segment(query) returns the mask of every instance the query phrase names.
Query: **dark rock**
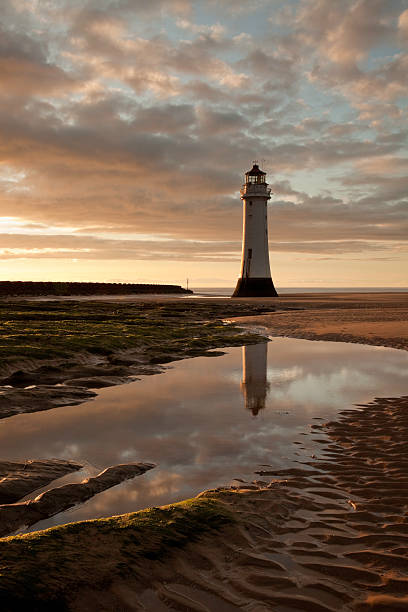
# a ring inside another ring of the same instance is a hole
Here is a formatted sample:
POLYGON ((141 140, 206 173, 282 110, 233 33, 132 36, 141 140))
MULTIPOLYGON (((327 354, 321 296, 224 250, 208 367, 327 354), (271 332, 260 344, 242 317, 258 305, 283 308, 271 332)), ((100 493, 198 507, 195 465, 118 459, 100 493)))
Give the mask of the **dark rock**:
POLYGON ((0 537, 7 535, 24 526, 29 526, 65 510, 73 506, 84 502, 99 493, 126 480, 141 475, 156 466, 149 463, 132 463, 113 466, 106 469, 95 477, 89 478, 80 483, 68 484, 45 491, 33 500, 17 504, 6 504, 0 505, 0 537))
POLYGON ((82 466, 76 462, 59 459, 51 459, 47 460, 9 461, 0 461, 0 504, 10 504, 15 502, 37 489, 46 485, 54 480, 74 471, 81 470, 82 466))

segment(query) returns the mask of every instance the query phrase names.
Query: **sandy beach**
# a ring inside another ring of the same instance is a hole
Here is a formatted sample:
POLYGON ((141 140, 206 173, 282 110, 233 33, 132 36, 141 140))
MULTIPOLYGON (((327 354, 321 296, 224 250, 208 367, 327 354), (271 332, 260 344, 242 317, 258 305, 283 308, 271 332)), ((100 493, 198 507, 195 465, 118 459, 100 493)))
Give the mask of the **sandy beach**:
MULTIPOLYGON (((108 530, 103 521, 90 521, 21 536, 0 539, 1 563, 7 570, 7 579, 0 582, 0 592, 10 611, 30 602, 31 610, 56 609, 63 603, 71 610, 163 610, 226 611, 239 610, 290 612, 295 611, 408 610, 407 483, 408 397, 375 398, 367 405, 346 407, 335 422, 313 421, 305 434, 315 440, 321 450, 308 461, 300 460, 297 469, 275 470, 265 464, 252 482, 238 482, 236 487, 205 492, 186 507, 174 505, 160 511, 155 508, 141 526, 138 514, 110 519, 108 530), (208 504, 211 512, 204 521, 187 523, 208 504), (123 529, 123 523, 138 520, 137 530, 123 529), (35 587, 28 578, 37 571, 35 587), (27 549, 34 551, 34 556, 26 556, 27 549), (111 553, 106 563, 106 550, 111 553), (50 544, 57 538, 59 545, 50 544)), ((275 300, 239 301, 249 311, 252 303, 263 312, 247 316, 230 316, 220 300, 211 300, 211 313, 269 335, 370 344, 408 350, 408 302, 406 294, 286 295, 275 300)), ((186 306, 193 312, 198 300, 186 306)))
POLYGON ((75 524, 0 541, 2 564, 9 570, 0 588, 7 610, 16 610, 29 601, 33 609, 56 609, 63 601, 70 610, 179 610, 222 611, 243 610, 374 611, 405 610, 408 604, 407 545, 407 458, 406 447, 408 398, 377 399, 372 404, 344 411, 337 422, 311 424, 311 435, 325 434, 319 456, 290 470, 270 471, 267 466, 253 483, 239 483, 236 488, 206 492, 191 502, 191 507, 173 506, 111 519, 75 524), (194 517, 197 512, 208 512, 198 522, 194 517), (138 519, 142 517, 134 528, 124 526, 138 519), (35 572, 36 582, 27 582, 35 572))
POLYGON ((198 610, 306 610, 313 612, 342 610, 379 611, 408 609, 407 538, 407 453, 401 452, 405 445, 408 423, 407 414, 408 402, 406 398, 377 400, 369 405, 343 412, 338 422, 312 425, 312 433, 325 432, 329 440, 323 444, 320 458, 300 466, 298 470, 262 471, 260 480, 231 489, 204 493, 202 497, 213 497, 232 514, 234 522, 219 533, 208 535, 171 557, 167 563, 153 563, 143 567, 143 579, 116 580, 102 596, 88 589, 79 594, 72 609, 115 609, 160 610, 175 609, 198 610))
POLYGON ((408 194, 408 0, 150 0, 0 0, 0 144, 0 612, 408 612, 408 194))
POLYGON ((408 346, 408 293, 340 293, 338 294, 322 294, 306 295, 302 294, 282 296, 271 302, 275 305, 278 311, 273 313, 254 316, 234 317, 229 320, 252 327, 261 328, 271 335, 305 338, 305 339, 350 342, 390 347, 407 350, 408 346), (279 312, 279 309, 296 309, 279 312))

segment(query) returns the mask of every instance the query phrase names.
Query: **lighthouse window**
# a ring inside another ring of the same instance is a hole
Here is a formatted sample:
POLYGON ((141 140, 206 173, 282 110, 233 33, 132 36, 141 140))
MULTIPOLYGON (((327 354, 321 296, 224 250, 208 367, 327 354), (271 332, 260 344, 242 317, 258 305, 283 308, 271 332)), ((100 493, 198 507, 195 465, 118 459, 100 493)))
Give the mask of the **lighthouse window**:
POLYGON ((255 175, 246 175, 246 183, 253 184, 264 184, 265 182, 265 175, 262 175, 259 174, 255 175))
POLYGON ((249 205, 252 206, 252 201, 249 201, 249 205))
POLYGON ((249 248, 248 251, 248 259, 251 259, 252 257, 252 248, 249 248))

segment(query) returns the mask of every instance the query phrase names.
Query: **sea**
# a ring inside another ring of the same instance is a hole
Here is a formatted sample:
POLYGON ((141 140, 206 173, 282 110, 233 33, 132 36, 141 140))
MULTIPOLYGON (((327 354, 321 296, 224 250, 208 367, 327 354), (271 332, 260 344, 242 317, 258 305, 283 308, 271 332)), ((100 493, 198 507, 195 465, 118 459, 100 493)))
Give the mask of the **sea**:
MULTIPOLYGON (((381 293, 386 292, 399 293, 408 292, 408 287, 276 287, 278 295, 295 294, 301 293, 302 294, 335 293, 368 293, 372 292, 381 293)), ((196 296, 217 297, 230 297, 236 287, 230 287, 190 287, 196 296)))

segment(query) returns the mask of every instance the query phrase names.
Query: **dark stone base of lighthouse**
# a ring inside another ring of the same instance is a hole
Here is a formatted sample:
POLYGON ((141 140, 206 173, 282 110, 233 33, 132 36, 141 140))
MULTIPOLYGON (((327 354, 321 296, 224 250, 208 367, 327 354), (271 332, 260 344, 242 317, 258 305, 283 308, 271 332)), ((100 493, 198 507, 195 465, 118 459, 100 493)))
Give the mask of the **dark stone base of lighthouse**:
POLYGON ((238 282, 232 297, 278 297, 275 287, 271 278, 240 278, 238 282))

